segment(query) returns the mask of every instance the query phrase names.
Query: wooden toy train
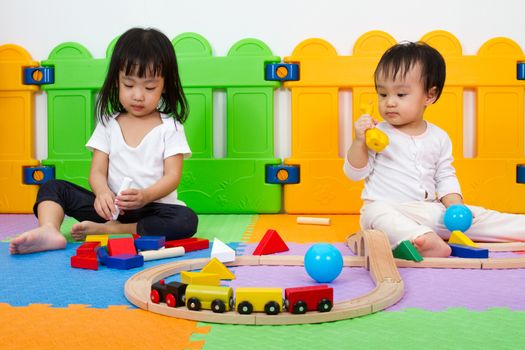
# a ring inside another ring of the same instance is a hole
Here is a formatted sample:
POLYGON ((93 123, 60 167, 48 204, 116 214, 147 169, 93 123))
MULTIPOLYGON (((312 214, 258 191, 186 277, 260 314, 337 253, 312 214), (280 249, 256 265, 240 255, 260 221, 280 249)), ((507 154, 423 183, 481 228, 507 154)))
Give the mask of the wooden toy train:
POLYGON ((236 310, 239 314, 248 315, 254 312, 263 312, 269 315, 275 315, 285 310, 293 314, 303 314, 309 311, 329 312, 333 306, 333 288, 326 285, 319 285, 288 288, 284 289, 284 301, 282 288, 242 287, 235 288, 235 298, 232 287, 222 286, 213 286, 181 283, 176 281, 167 283, 162 279, 152 285, 150 295, 151 302, 157 304, 163 302, 169 307, 175 307, 186 306, 189 310, 196 311, 203 309, 210 310, 216 313, 222 313, 236 310))
MULTIPOLYGON (((137 273, 128 279, 124 288, 127 299, 139 308, 167 316, 205 322, 260 325, 295 324, 318 323, 359 317, 383 310, 399 301, 404 295, 404 283, 396 267, 404 267, 493 269, 525 268, 525 257, 509 258, 468 259, 454 258, 427 258, 420 262, 398 259, 394 259, 388 239, 384 233, 374 230, 365 230, 349 237, 346 243, 357 256, 344 256, 344 267, 363 267, 367 269, 375 285, 374 289, 361 296, 335 303, 329 312, 306 312, 316 304, 306 301, 305 308, 285 294, 285 305, 291 312, 268 315, 264 313, 242 314, 238 312, 227 312, 219 313, 203 309, 201 312, 195 312, 185 307, 169 307, 187 305, 186 298, 190 296, 187 290, 189 286, 182 286, 183 291, 177 289, 176 283, 172 288, 164 287, 154 293, 152 287, 163 278, 186 271, 202 268, 208 264, 210 259, 206 258, 177 261, 151 267, 137 273), (304 314, 293 314, 300 311, 304 314), (170 290, 173 296, 168 296, 170 290)), ((226 266, 254 266, 261 265, 302 266, 305 256, 239 256, 226 266)), ((484 243, 479 245, 493 251, 516 251, 525 249, 525 242, 513 242, 511 243, 484 243)), ((239 296, 240 288, 237 288, 235 304, 227 298, 224 306, 234 310, 236 302, 238 307, 242 301, 239 296)), ((211 302, 215 299, 208 298, 209 309, 212 310, 211 302)), ((199 305, 195 303, 192 307, 199 305)), ((215 307, 220 310, 220 306, 215 307)))

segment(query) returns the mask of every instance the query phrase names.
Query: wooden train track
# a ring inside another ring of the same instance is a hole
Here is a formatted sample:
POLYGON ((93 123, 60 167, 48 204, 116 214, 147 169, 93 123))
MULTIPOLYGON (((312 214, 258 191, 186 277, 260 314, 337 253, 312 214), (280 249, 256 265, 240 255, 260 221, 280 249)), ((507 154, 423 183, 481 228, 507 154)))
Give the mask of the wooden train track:
MULTIPOLYGON (((206 322, 238 324, 264 324, 269 325, 318 323, 353 318, 373 313, 384 309, 398 302, 404 295, 404 283, 396 267, 459 268, 488 269, 525 268, 525 258, 496 258, 482 259, 426 258, 422 262, 417 262, 393 258, 389 242, 385 234, 376 230, 366 230, 350 236, 346 243, 357 256, 353 257, 344 257, 344 267, 364 267, 368 269, 376 287, 369 293, 347 301, 336 303, 331 311, 326 313, 310 312, 300 315, 296 315, 285 312, 277 315, 269 315, 258 313, 243 315, 233 312, 218 314, 208 310, 191 311, 184 307, 171 308, 163 304, 155 304, 150 301, 151 285, 159 280, 186 270, 201 269, 209 262, 208 258, 187 260, 160 265, 142 271, 129 278, 125 285, 125 295, 128 300, 139 308, 168 316, 206 322)), ((226 266, 255 266, 259 265, 290 266, 302 266, 304 256, 240 256, 226 266)), ((486 243, 480 245, 492 251, 506 251, 525 250, 525 243, 486 243)))
MULTIPOLYGON (((402 267, 425 268, 472 269, 502 269, 525 268, 525 255, 523 257, 511 258, 466 259, 462 258, 426 258, 422 261, 418 262, 400 259, 395 259, 396 267, 402 267)), ((512 251, 520 251, 525 250, 525 242, 509 242, 507 243, 477 243, 479 247, 486 248, 493 252, 512 251)), ((348 237, 346 242, 350 249, 358 256, 365 256, 367 245, 363 245, 363 237, 367 237, 367 231, 363 231, 348 237)))
MULTIPOLYGON (((219 314, 208 310, 196 311, 191 311, 184 307, 172 308, 163 303, 157 304, 150 301, 150 295, 151 285, 161 279, 188 270, 200 269, 208 263, 209 258, 188 260, 164 264, 144 270, 130 277, 125 285, 125 295, 128 300, 139 308, 168 316, 192 320, 208 322, 238 324, 264 324, 268 325, 317 323, 351 318, 365 315, 382 310, 398 302, 404 294, 404 284, 397 270, 387 238, 381 231, 366 231, 363 236, 366 246, 370 247, 362 257, 344 257, 344 266, 364 266, 368 268, 371 276, 375 283, 375 287, 371 292, 351 300, 335 303, 331 311, 323 313, 315 312, 310 312, 300 315, 296 315, 285 312, 275 315, 268 315, 261 313, 255 313, 248 315, 242 315, 235 312, 230 312, 219 314)), ((304 256, 240 256, 226 266, 272 265, 287 266, 303 266, 304 256)))

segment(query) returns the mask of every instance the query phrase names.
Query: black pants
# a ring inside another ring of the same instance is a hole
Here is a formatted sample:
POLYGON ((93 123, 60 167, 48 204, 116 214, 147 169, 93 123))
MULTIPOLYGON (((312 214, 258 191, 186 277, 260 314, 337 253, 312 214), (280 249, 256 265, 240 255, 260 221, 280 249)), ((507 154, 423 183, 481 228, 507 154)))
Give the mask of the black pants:
MULTIPOLYGON (((137 223, 137 233, 142 236, 166 236, 166 240, 171 240, 187 238, 192 236, 196 233, 198 222, 198 218, 192 209, 185 206, 171 204, 155 203, 150 203, 142 208, 134 210, 126 210, 124 214, 118 217, 118 221, 122 223, 137 223)), ((83 221, 87 220, 99 223, 103 223, 107 221, 98 215, 94 207, 95 194, 75 184, 62 180, 51 180, 46 182, 40 187, 33 210, 36 216, 39 203, 49 200, 57 203, 62 207, 66 215, 73 217, 79 221, 83 221)))

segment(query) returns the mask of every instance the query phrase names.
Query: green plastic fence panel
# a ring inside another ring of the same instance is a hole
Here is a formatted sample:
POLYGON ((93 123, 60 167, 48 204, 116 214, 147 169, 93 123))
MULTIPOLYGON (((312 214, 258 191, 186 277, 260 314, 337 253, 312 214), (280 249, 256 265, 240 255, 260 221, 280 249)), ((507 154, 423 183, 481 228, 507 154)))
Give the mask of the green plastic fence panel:
MULTIPOLYGON (((265 183, 265 165, 270 164, 280 164, 281 160, 274 157, 273 138, 273 91, 280 83, 264 80, 264 68, 266 63, 279 62, 280 58, 271 54, 271 50, 261 41, 253 39, 242 40, 235 44, 226 57, 213 57, 211 47, 204 37, 194 33, 185 33, 172 40, 177 54, 182 83, 189 103, 190 114, 184 128, 194 157, 185 161, 183 176, 179 189, 179 197, 199 213, 279 213, 281 206, 281 185, 265 183), (213 159, 213 89, 227 89, 227 122, 226 159, 213 159)), ((55 166, 57 178, 66 179, 86 187, 91 154, 85 147, 94 127, 94 104, 96 93, 101 87, 107 69, 108 59, 94 59, 84 47, 77 43, 64 43, 55 48, 43 65, 55 67, 55 84, 43 86, 48 94, 48 159, 42 163, 55 166)), ((110 57, 116 38, 108 48, 106 57, 110 57)))
POLYGON ((190 159, 185 162, 182 180, 179 189, 179 197, 195 210, 200 213, 278 213, 281 208, 281 185, 265 184, 265 164, 281 164, 281 159, 225 159, 190 159))
POLYGON ((273 112, 273 88, 266 88, 247 87, 245 88, 227 88, 227 148, 226 156, 229 158, 272 158, 274 154, 274 135, 273 112))
POLYGON ((213 90, 210 88, 184 88, 185 93, 190 109, 190 113, 187 120, 184 125, 185 131, 192 153, 192 159, 203 158, 213 158, 213 90))
POLYGON ((198 88, 206 87, 215 88, 225 88, 227 97, 226 136, 226 159, 213 159, 213 147, 212 108, 203 110, 200 105, 197 112, 193 110, 194 104, 190 100, 190 115, 186 129, 193 129, 187 136, 192 150, 197 152, 196 156, 186 161, 179 192, 180 198, 200 213, 275 213, 281 210, 281 185, 265 184, 265 165, 270 164, 280 164, 281 160, 274 157, 273 124, 273 91, 280 83, 263 80, 265 63, 280 61, 263 42, 253 39, 244 39, 233 45, 226 57, 212 57, 210 44, 200 35, 189 33, 178 36, 173 41, 180 64, 180 74, 186 93, 190 93, 190 98, 208 101, 213 97, 202 92, 191 94, 198 88), (210 127, 194 129, 192 122, 199 123, 210 123, 210 127), (189 120, 196 116, 201 119, 197 122, 189 120))

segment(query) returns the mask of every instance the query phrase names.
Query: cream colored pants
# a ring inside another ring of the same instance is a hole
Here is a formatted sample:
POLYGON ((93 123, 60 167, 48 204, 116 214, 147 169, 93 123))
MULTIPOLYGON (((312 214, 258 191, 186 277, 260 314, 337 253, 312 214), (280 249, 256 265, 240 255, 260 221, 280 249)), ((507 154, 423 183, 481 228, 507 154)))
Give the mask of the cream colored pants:
MULTIPOLYGON (((375 229, 383 231, 388 235, 391 246, 395 248, 401 241, 413 239, 428 232, 434 232, 444 239, 448 239, 451 233, 443 224, 443 218, 446 208, 439 202, 424 202, 390 203, 378 201, 365 202, 361 210, 360 224, 362 229, 375 229)), ((465 233, 474 241, 494 242, 515 241, 525 241, 525 215, 502 213, 476 206, 467 205, 473 214, 473 224, 465 233)))

